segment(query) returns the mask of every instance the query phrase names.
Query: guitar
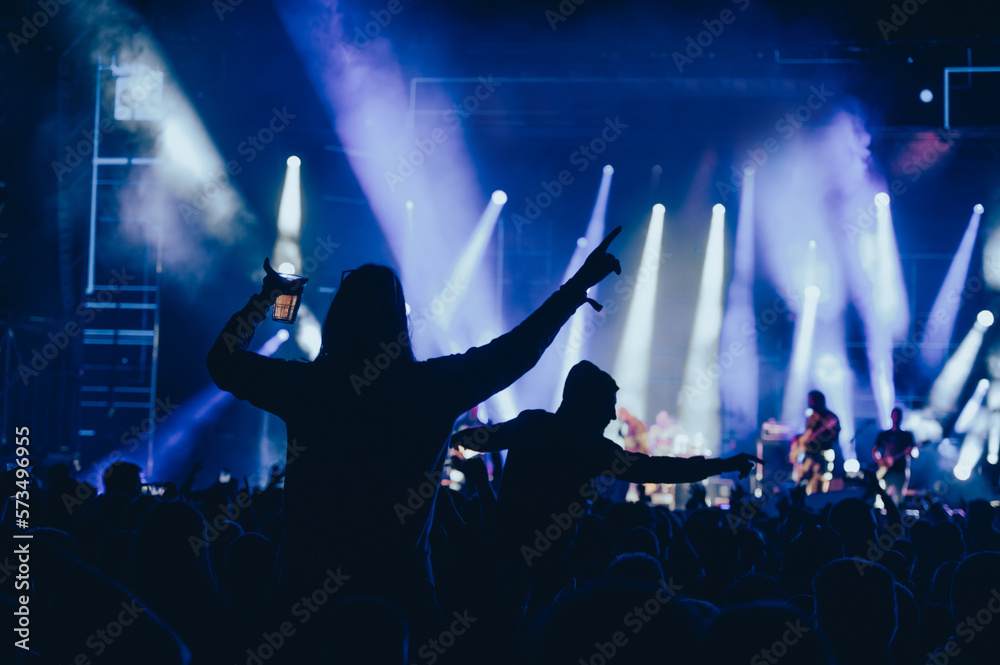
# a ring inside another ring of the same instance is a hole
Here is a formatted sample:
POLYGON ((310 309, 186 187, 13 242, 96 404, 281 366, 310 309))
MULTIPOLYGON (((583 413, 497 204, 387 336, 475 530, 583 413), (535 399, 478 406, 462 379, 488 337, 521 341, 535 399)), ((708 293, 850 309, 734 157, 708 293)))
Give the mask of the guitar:
MULTIPOLYGON (((899 460, 910 456, 913 450, 917 448, 922 447, 929 442, 925 441, 918 444, 914 442, 914 445, 908 446, 901 452, 894 456, 883 456, 875 459, 877 467, 875 476, 878 480, 882 480, 888 472, 899 460)), ((873 455, 878 450, 873 448, 873 455)))
POLYGON ((831 418, 824 421, 823 416, 815 411, 809 418, 805 432, 793 438, 790 443, 789 461, 793 464, 792 478, 797 481, 806 476, 810 476, 821 471, 820 464, 813 456, 807 455, 810 445, 818 439, 821 434, 828 432, 840 424, 836 418, 831 418))

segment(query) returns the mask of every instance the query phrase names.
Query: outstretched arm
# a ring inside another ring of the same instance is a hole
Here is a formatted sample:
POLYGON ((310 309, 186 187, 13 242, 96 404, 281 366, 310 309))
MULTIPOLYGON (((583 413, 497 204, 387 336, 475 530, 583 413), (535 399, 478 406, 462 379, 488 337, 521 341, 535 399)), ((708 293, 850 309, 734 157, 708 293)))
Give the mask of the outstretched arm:
POLYGON ((607 252, 608 246, 621 230, 619 226, 590 254, 581 269, 531 315, 511 331, 483 346, 471 349, 463 354, 431 359, 427 365, 434 368, 437 379, 434 389, 446 401, 460 411, 466 411, 509 386, 535 365, 563 325, 584 302, 590 302, 597 308, 601 307, 587 297, 587 289, 599 282, 612 272, 620 273, 621 268, 617 259, 607 252))
POLYGON ((256 328, 266 318, 268 309, 273 303, 279 290, 273 282, 269 282, 270 274, 265 279, 261 292, 252 296, 245 306, 231 317, 209 351, 206 362, 210 376, 219 388, 266 410, 276 413, 294 397, 288 389, 276 390, 276 386, 296 385, 289 382, 288 371, 303 364, 301 363, 266 357, 249 350, 256 328))
MULTIPOLYGON (((617 476, 620 480, 636 483, 655 483, 680 484, 700 481, 708 477, 728 472, 739 472, 741 478, 746 477, 754 467, 754 463, 764 463, 760 459, 750 455, 742 454, 729 458, 707 459, 703 457, 684 458, 666 457, 652 457, 639 453, 620 452, 615 454, 619 468, 626 467, 617 476)), ((612 461, 611 470, 615 471, 612 461)))
POLYGON ((531 433, 535 427, 539 426, 544 417, 544 411, 532 411, 523 412, 513 419, 507 422, 466 429, 454 434, 450 442, 453 447, 458 446, 479 452, 496 452, 502 450, 507 450, 517 446, 521 441, 531 437, 531 433))

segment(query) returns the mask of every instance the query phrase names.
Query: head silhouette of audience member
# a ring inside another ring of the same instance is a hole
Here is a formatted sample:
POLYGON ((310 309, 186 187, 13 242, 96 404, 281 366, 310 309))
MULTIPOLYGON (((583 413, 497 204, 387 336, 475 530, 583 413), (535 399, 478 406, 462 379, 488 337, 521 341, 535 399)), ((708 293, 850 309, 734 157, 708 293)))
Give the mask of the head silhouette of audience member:
POLYGON ((919 519, 910 526, 910 540, 914 545, 914 559, 913 574, 915 578, 921 575, 932 573, 938 564, 933 562, 930 553, 930 530, 932 526, 931 522, 925 519, 919 519))
POLYGON ((747 573, 736 579, 726 590, 723 597, 723 605, 727 607, 761 601, 768 602, 781 600, 777 584, 774 578, 760 573, 747 573))
POLYGON ((219 583, 223 578, 226 554, 231 544, 240 537, 244 535, 244 530, 239 523, 228 520, 219 520, 218 525, 212 520, 215 531, 215 536, 209 549, 209 561, 214 579, 219 583))
POLYGON ((697 641, 699 622, 678 595, 670 596, 671 590, 662 588, 654 590, 646 586, 607 581, 597 586, 585 589, 556 603, 537 622, 528 641, 529 663, 536 665, 577 665, 581 660, 586 663, 612 662, 616 665, 636 665, 657 662, 687 663, 700 661, 697 641))
POLYGON ((992 551, 1000 551, 1000 535, 995 528, 996 510, 988 501, 981 499, 970 501, 967 512, 966 541, 969 552, 992 551))
POLYGON ((131 501, 126 508, 123 514, 123 521, 122 525, 123 529, 131 531, 137 530, 140 522, 145 513, 160 502, 159 498, 149 495, 140 495, 131 501))
POLYGON ((919 608, 920 613, 918 630, 914 642, 913 650, 920 658, 920 663, 933 663, 929 656, 935 650, 947 644, 953 637, 955 630, 955 625, 951 611, 947 606, 934 603, 920 603, 919 608))
POLYGON ((830 640, 838 662, 862 665, 875 664, 884 665, 888 664, 888 649, 896 627, 896 604, 894 582, 888 570, 870 561, 856 558, 847 558, 834 561, 821 568, 814 581, 817 625, 830 640))
POLYGON ((920 616, 918 604, 910 591, 903 585, 897 582, 894 586, 897 608, 897 627, 890 646, 890 653, 894 664, 911 663, 915 662, 914 644, 918 629, 920 616))
POLYGON ((67 464, 61 463, 57 463, 49 467, 47 473, 48 483, 51 485, 66 479, 70 478, 70 468, 67 464))
POLYGON ((627 552, 617 556, 608 567, 605 577, 607 581, 624 582, 644 585, 655 589, 664 586, 664 576, 662 567, 656 559, 648 554, 635 552, 627 552))
POLYGON ((906 559, 911 577, 916 558, 916 548, 912 540, 905 538, 901 538, 895 541, 894 541, 891 547, 892 550, 900 553, 906 559))
POLYGON ((248 606, 253 609, 262 609, 265 605, 274 580, 277 561, 276 550, 273 544, 260 534, 251 532, 241 535, 231 542, 225 552, 223 580, 226 588, 232 595, 233 601, 239 606, 248 606))
POLYGON ((589 361, 581 361, 570 369, 564 385, 562 401, 556 413, 565 417, 573 429, 584 435, 597 435, 604 431, 608 424, 617 418, 616 405, 616 394, 619 388, 613 378, 589 361))
POLYGON ((997 652, 1000 651, 1000 582, 1000 552, 983 552, 970 555, 956 569, 952 585, 951 604, 956 627, 957 640, 962 650, 957 663, 978 663, 995 662, 997 652))
POLYGON ((860 499, 854 498, 849 498, 841 501, 832 507, 828 518, 830 527, 836 531, 843 544, 845 555, 867 558, 869 549, 875 547, 877 542, 877 523, 872 512, 872 508, 860 499))
POLYGON ((124 583, 124 575, 135 534, 131 531, 120 530, 111 532, 104 537, 98 548, 96 558, 97 569, 112 579, 124 583))
POLYGON ((785 665, 822 665, 833 663, 829 646, 817 631, 810 619, 796 610, 777 603, 760 602, 725 609, 709 628, 706 643, 708 652, 707 657, 699 662, 714 663, 781 663, 785 665))
POLYGON ((623 502, 619 503, 613 503, 604 511, 603 516, 605 526, 616 542, 623 538, 628 532, 636 528, 653 529, 655 522, 654 513, 647 504, 640 502, 623 502))
POLYGON ((340 370, 383 352, 382 344, 391 347, 395 357, 398 345, 398 359, 406 361, 414 361, 408 329, 405 299, 401 282, 393 270, 383 265, 367 264, 345 274, 329 309, 322 331, 322 344, 318 360, 331 362, 340 370))
POLYGON ((958 562, 962 560, 965 552, 965 546, 961 531, 958 526, 950 522, 941 522, 931 526, 929 537, 929 545, 930 553, 935 565, 950 561, 958 562))
POLYGON ((633 552, 647 554, 654 558, 659 558, 660 554, 660 547, 658 538, 652 531, 647 528, 641 527, 636 527, 631 529, 619 538, 616 550, 618 554, 633 552))
POLYGON ((192 651, 196 662, 222 662, 246 648, 241 642, 249 636, 244 632, 250 625, 232 613, 224 611, 224 606, 217 598, 217 587, 210 569, 206 523, 201 513, 183 502, 162 502, 149 510, 142 519, 135 537, 126 575, 126 585, 157 614, 173 627, 192 651))
POLYGON ((166 614, 172 614, 167 609, 183 612, 183 608, 206 598, 215 591, 215 583, 211 574, 205 520, 198 511, 182 502, 163 502, 153 507, 144 515, 136 534, 129 562, 127 579, 129 587, 156 609, 166 614))
MULTIPOLYGON (((321 665, 330 665, 345 663, 364 663, 372 665, 406 665, 409 646, 408 627, 402 614, 392 605, 378 598, 367 596, 359 596, 347 600, 334 607, 328 618, 329 622, 323 641, 321 665)), ((441 655, 440 649, 436 652, 430 645, 419 645, 426 651, 415 654, 427 659, 429 653, 436 661, 441 655)))
POLYGON ((106 494, 123 494, 135 497, 139 496, 141 492, 141 468, 134 464, 120 461, 113 463, 106 468, 103 474, 103 481, 106 494))
POLYGON ((604 519, 597 515, 587 514, 580 521, 576 537, 570 546, 568 554, 568 559, 575 573, 591 579, 601 577, 614 553, 614 541, 606 526, 604 519))
MULTIPOLYGON (((95 500, 96 490, 92 485, 68 478, 56 481, 49 487, 44 499, 45 524, 54 528, 69 531, 73 531, 81 518, 89 513, 89 505, 95 500), (73 501, 67 501, 65 497, 73 497, 73 501)), ((6 497, 14 495, 13 474, 11 474, 11 484, 7 491, 6 497)), ((11 499, 11 510, 15 505, 11 499)))
POLYGON ((949 606, 954 576, 959 563, 955 561, 946 561, 937 567, 931 579, 930 594, 930 602, 939 604, 949 606))
POLYGON ((911 583, 909 564, 905 557, 897 551, 891 550, 886 550, 881 552, 881 557, 877 561, 891 572, 895 581, 905 586, 909 587, 911 583))
POLYGON ((804 526, 788 547, 782 562, 782 582, 786 594, 801 594, 812 595, 812 581, 818 571, 825 565, 844 556, 844 548, 837 533, 831 527, 821 527, 811 524, 804 526))

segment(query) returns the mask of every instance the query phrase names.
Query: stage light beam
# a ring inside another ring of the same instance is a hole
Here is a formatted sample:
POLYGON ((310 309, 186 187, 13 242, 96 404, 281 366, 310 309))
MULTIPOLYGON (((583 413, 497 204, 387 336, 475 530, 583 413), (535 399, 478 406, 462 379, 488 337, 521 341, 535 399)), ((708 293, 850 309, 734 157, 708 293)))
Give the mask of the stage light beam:
POLYGON ((661 203, 653 206, 641 261, 616 359, 614 376, 620 387, 618 402, 642 420, 646 419, 651 354, 654 329, 656 296, 659 268, 661 263, 665 208, 661 203))
POLYGON ((920 362, 926 374, 930 375, 937 370, 944 358, 953 333, 957 315, 963 299, 961 295, 965 289, 973 250, 978 234, 983 207, 977 203, 974 209, 962 239, 931 309, 931 313, 924 327, 920 348, 920 362))
POLYGON ((757 430, 758 416, 758 385, 759 363, 757 350, 756 335, 747 335, 746 330, 757 331, 753 297, 755 245, 754 240, 754 169, 749 167, 744 170, 743 187, 740 194, 733 262, 733 275, 729 286, 720 347, 722 358, 733 358, 725 380, 720 382, 721 406, 728 422, 725 423, 739 440, 751 438, 757 430))
POLYGON ((980 313, 975 324, 946 363, 940 374, 932 385, 929 400, 929 408, 936 417, 943 417, 953 412, 957 407, 958 400, 972 370, 981 347, 985 332, 993 322, 993 315, 989 312, 985 311, 980 313))
POLYGON ((989 380, 984 378, 979 381, 973 394, 967 402, 956 421, 953 429, 956 434, 962 434, 967 433, 982 405, 984 399, 991 385, 989 380))
MULTIPOLYGON (((807 392, 818 305, 821 294, 819 287, 814 284, 808 284, 804 290, 803 306, 796 322, 789 371, 783 400, 782 419, 786 422, 797 422, 803 420, 800 408, 803 397, 807 392)), ((813 274, 815 246, 810 246, 810 260, 807 265, 807 274, 813 274)))
POLYGON ((443 305, 441 312, 436 318, 437 325, 446 332, 449 328, 453 317, 466 296, 474 276, 496 227, 502 208, 507 199, 505 192, 497 190, 492 195, 459 259, 456 263, 450 277, 439 297, 443 305))
MULTIPOLYGON (((553 348, 558 351, 562 357, 561 370, 554 385, 552 406, 553 410, 557 409, 562 399, 562 389, 566 378, 571 368, 584 357, 587 338, 585 334, 586 317, 593 315, 587 308, 581 307, 572 316, 568 325, 561 330, 554 341, 553 348)), ((589 247, 599 245, 605 234, 605 220, 613 171, 611 165, 606 165, 603 170, 600 184, 585 235, 577 239, 577 246, 564 273, 562 282, 565 283, 582 265, 590 251, 589 247)), ((588 291, 589 298, 597 299, 597 285, 588 291)))
POLYGON ((720 400, 719 379, 721 375, 721 366, 719 362, 719 345, 723 320, 724 262, 724 239, 725 207, 717 203, 712 210, 711 219, 700 286, 684 375, 685 393, 680 401, 679 419, 686 432, 702 436, 709 442, 720 441, 721 434, 719 422, 720 400), (697 397, 686 388, 696 386, 697 397))

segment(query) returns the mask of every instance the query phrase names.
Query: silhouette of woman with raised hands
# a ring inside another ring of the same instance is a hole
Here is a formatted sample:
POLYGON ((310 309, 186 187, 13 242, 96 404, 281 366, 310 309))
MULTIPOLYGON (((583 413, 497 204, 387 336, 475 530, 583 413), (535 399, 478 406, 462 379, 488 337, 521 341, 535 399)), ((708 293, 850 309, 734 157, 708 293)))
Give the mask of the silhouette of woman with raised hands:
POLYGON ((322 332, 322 349, 314 362, 291 361, 261 356, 248 350, 254 330, 282 286, 274 270, 268 270, 261 290, 228 322, 208 354, 207 367, 218 387, 282 418, 287 424, 289 447, 294 443, 298 456, 288 459, 283 511, 285 538, 281 545, 282 583, 288 602, 322 587, 343 584, 344 597, 363 594, 381 597, 398 606, 412 626, 412 640, 438 616, 429 561, 428 537, 448 436, 457 417, 513 383, 535 365, 562 326, 584 301, 600 310, 600 305, 587 297, 587 289, 622 267, 607 248, 622 229, 618 227, 590 254, 581 269, 518 326, 485 345, 454 355, 416 362, 411 349, 402 284, 389 267, 368 264, 346 274, 331 305, 322 332))

